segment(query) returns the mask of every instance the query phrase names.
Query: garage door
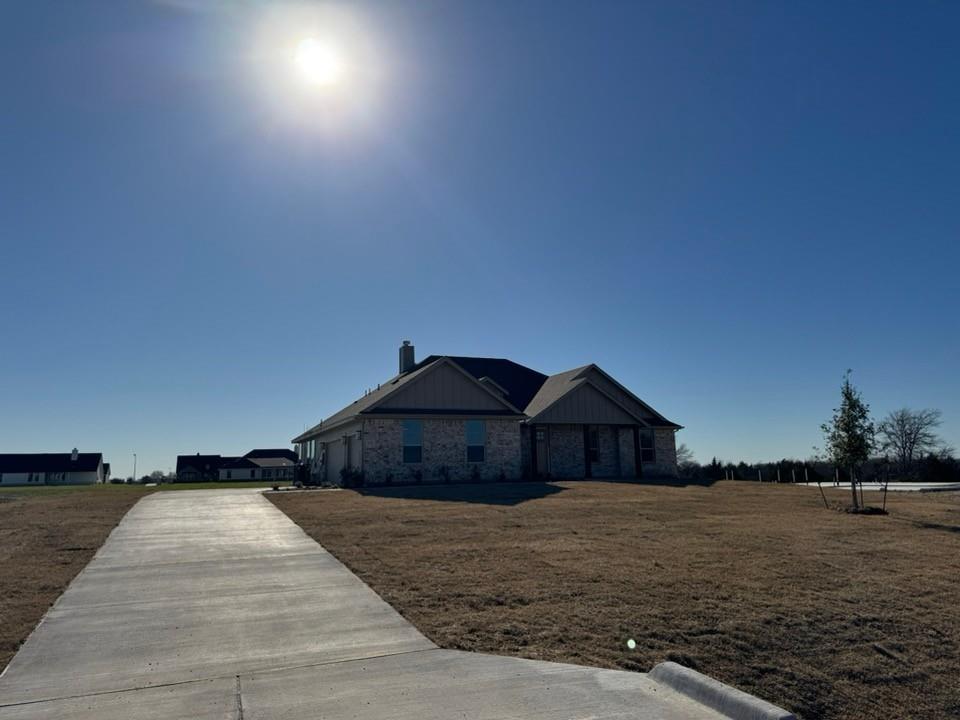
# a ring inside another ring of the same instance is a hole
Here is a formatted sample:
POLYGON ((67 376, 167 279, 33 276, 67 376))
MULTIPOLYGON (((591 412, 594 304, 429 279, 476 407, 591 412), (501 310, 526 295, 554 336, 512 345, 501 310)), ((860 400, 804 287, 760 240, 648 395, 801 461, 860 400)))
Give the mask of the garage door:
POLYGON ((327 443, 326 454, 326 481, 330 483, 338 484, 342 481, 340 472, 344 465, 345 458, 344 447, 344 443, 340 438, 327 443))

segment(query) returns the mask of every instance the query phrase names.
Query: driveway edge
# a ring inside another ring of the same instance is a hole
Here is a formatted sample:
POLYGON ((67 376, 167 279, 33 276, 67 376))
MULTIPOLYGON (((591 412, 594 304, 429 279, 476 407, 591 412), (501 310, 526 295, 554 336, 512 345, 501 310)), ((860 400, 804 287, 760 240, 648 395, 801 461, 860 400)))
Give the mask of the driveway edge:
POLYGON ((648 674, 650 678, 734 720, 796 720, 796 716, 790 712, 761 699, 688 668, 673 662, 664 662, 655 666, 648 674))

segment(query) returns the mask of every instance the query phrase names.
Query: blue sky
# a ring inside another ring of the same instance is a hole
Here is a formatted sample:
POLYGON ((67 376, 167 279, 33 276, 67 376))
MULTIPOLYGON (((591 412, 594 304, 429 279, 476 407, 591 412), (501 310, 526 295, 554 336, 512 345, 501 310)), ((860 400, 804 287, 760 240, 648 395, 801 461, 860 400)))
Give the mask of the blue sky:
POLYGON ((960 447, 960 249, 960 58, 955 45, 960 18, 958 3, 582 2, 400 2, 274 5, 193 1, 49 3, 33 0, 0 6, 0 269, 4 283, 0 317, 0 452, 102 450, 118 474, 141 471, 172 469, 178 452, 241 453, 254 446, 285 446, 293 436, 395 372, 400 339, 413 339, 420 357, 433 353, 505 356, 549 373, 595 361, 684 428, 679 437, 702 460, 807 457, 834 405, 847 367, 877 416, 900 406, 941 408, 946 440, 960 447), (346 68, 336 88, 305 88, 289 62, 288 44, 318 33, 336 46, 346 68))

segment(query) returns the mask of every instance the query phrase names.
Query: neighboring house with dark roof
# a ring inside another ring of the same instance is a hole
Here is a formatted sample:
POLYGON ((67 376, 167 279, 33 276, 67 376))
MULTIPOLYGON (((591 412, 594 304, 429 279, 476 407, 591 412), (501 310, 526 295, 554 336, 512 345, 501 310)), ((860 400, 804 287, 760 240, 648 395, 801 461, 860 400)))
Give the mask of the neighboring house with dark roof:
POLYGON ((238 480, 259 481, 288 481, 293 479, 296 465, 298 459, 296 453, 288 449, 259 449, 254 450, 239 458, 230 458, 221 465, 219 476, 220 481, 234 481, 238 480))
POLYGON ((213 481, 219 479, 219 471, 223 458, 219 455, 202 455, 198 453, 194 455, 178 455, 176 465, 177 482, 192 482, 213 481))
POLYGON ((177 460, 177 482, 196 482, 226 480, 293 480, 297 457, 295 452, 284 447, 276 449, 254 449, 242 457, 214 455, 178 455, 177 460))
POLYGON ((69 453, 0 454, 0 485, 69 485, 102 483, 106 479, 102 453, 80 453, 75 449, 69 453))
POLYGON ((314 480, 334 484, 361 472, 366 484, 511 479, 540 477, 563 478, 671 476, 676 474, 675 432, 682 428, 659 413, 593 363, 550 376, 505 359, 432 355, 416 363, 413 346, 406 340, 400 350, 400 373, 292 440, 314 480))

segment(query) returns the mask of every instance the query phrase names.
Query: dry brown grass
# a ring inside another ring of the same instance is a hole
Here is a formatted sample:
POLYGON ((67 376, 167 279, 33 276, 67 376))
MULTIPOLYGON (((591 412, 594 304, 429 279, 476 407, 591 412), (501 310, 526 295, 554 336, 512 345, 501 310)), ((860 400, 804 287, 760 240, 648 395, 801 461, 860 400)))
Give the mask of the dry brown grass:
MULTIPOLYGON (((854 516, 824 509, 817 489, 729 482, 706 487, 673 487, 593 482, 571 482, 327 492, 276 494, 267 496, 440 646, 642 671, 663 660, 676 660, 793 710, 804 718, 960 718, 960 498, 957 494, 890 495, 890 516, 854 516), (638 643, 632 652, 624 644, 630 637, 638 643)), ((843 502, 848 494, 833 490, 830 501, 843 502)))
POLYGON ((141 487, 107 486, 8 488, 0 489, 0 672, 4 668, 50 606, 91 558, 127 510, 147 492, 141 487))

